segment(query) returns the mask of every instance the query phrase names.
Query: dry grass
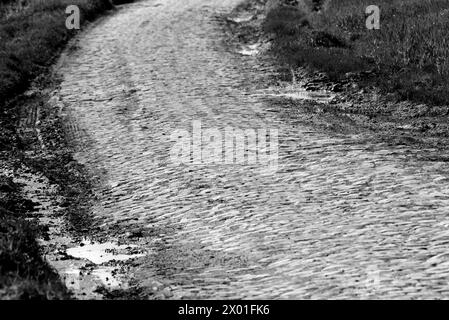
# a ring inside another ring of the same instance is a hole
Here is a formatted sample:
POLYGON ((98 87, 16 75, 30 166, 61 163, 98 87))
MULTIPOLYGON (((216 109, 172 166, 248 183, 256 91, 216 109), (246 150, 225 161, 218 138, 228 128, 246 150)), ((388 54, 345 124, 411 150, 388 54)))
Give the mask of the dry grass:
POLYGON ((328 72, 332 78, 337 79, 348 72, 375 70, 378 77, 369 81, 380 87, 385 91, 399 93, 402 98, 444 104, 449 103, 449 41, 447 34, 449 23, 449 2, 445 0, 351 0, 328 0, 320 12, 311 10, 312 5, 310 0, 305 10, 286 7, 277 8, 267 16, 266 31, 275 33, 277 42, 276 52, 289 65, 305 65, 328 72), (373 3, 381 9, 380 30, 368 30, 365 25, 365 8, 373 3), (293 17, 301 15, 301 21, 293 17), (293 15, 287 12, 297 12, 293 15), (307 23, 303 21, 306 15, 307 23))

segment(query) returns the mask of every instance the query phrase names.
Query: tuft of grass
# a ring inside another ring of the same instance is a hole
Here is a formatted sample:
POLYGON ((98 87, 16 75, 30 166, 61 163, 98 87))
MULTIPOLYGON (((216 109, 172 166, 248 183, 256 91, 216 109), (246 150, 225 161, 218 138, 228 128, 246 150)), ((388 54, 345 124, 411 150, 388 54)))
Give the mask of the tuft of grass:
POLYGON ((264 27, 265 32, 273 33, 280 37, 287 37, 298 36, 303 28, 309 24, 306 13, 298 8, 292 7, 286 7, 282 6, 280 7, 276 7, 268 12, 266 21, 264 27))
POLYGON ((111 9, 113 4, 108 0, 16 0, 12 1, 2 0, 0 6, 0 106, 6 101, 23 92, 28 86, 31 80, 41 73, 53 62, 59 51, 65 44, 77 31, 66 29, 65 25, 66 15, 65 11, 68 5, 76 5, 80 8, 81 22, 91 21, 106 10, 111 9))
POLYGON ((328 72, 334 80, 342 77, 348 72, 375 71, 376 76, 370 80, 370 85, 376 85, 385 92, 398 92, 401 98, 438 104, 447 104, 449 100, 449 40, 446 35, 449 24, 449 2, 445 0, 379 0, 375 3, 381 10, 380 30, 368 30, 365 25, 366 18, 365 11, 366 7, 373 4, 370 0, 335 0, 319 1, 303 0, 298 8, 283 6, 274 9, 266 16, 265 31, 275 35, 274 53, 284 62, 292 66, 302 65, 328 72))

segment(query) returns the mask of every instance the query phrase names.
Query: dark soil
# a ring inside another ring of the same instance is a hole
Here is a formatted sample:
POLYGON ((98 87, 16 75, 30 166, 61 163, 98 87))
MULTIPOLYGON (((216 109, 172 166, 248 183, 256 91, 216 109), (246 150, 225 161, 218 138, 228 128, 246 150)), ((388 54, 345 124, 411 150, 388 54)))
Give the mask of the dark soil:
MULTIPOLYGON (((48 102, 59 82, 49 68, 69 40, 76 32, 67 30, 64 25, 67 0, 46 2, 39 12, 31 12, 32 7, 10 16, 0 15, 0 35, 2 39, 0 58, 0 163, 3 173, 0 174, 0 299, 69 299, 70 294, 55 271, 50 267, 43 257, 43 250, 38 246, 37 238, 46 238, 46 226, 39 225, 33 212, 36 204, 22 197, 22 185, 17 185, 6 169, 13 170, 13 176, 18 174, 16 169, 24 166, 47 177, 51 183, 58 186, 60 195, 64 198, 62 215, 67 223, 64 229, 74 237, 81 237, 92 231, 89 210, 92 197, 92 182, 84 167, 73 159, 73 149, 64 131, 64 121, 59 114, 58 107, 48 102)), ((80 2, 83 23, 91 21, 112 7, 111 2, 107 0, 96 0, 87 6, 85 1, 80 2)), ((78 2, 69 1, 71 5, 78 2)))

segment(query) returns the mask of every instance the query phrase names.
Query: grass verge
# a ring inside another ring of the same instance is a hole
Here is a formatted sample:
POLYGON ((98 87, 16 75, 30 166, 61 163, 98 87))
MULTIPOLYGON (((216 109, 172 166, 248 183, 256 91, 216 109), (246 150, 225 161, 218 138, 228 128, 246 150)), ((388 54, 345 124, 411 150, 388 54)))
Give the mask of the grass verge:
POLYGON ((296 6, 282 5, 273 7, 268 13, 264 25, 264 32, 274 36, 273 52, 281 62, 290 68, 301 66, 327 73, 331 80, 338 81, 351 74, 364 75, 357 80, 362 87, 374 86, 385 93, 393 93, 397 99, 443 105, 449 103, 449 42, 446 31, 449 26, 449 2, 445 0, 375 0, 300 0, 296 6), (366 26, 366 7, 374 4, 380 8, 380 30, 369 30, 366 26))
MULTIPOLYGON (((77 5, 80 9, 81 23, 91 21, 113 6, 109 0, 0 0, 0 167, 17 167, 25 164, 34 170, 42 172, 54 183, 61 187, 61 193, 67 201, 66 214, 75 232, 83 232, 88 222, 82 213, 85 195, 88 191, 87 179, 79 173, 83 171, 73 160, 62 129, 61 120, 54 114, 46 114, 45 107, 48 96, 41 91, 30 96, 21 95, 38 76, 38 89, 44 89, 48 83, 48 69, 69 39, 76 34, 77 30, 68 30, 65 26, 66 15, 65 10, 68 5, 77 5), (41 127, 43 138, 51 147, 44 153, 39 151, 39 144, 35 139, 27 140, 18 130, 21 115, 29 113, 26 109, 37 105, 41 106, 41 127)), ((46 233, 33 217, 34 204, 21 196, 21 186, 15 184, 12 179, 4 174, 0 174, 0 299, 67 299, 71 296, 57 274, 42 257, 40 248, 36 239, 46 233)))
POLYGON ((6 101, 23 92, 37 75, 41 73, 53 62, 59 51, 69 39, 78 30, 68 30, 65 25, 67 15, 64 10, 70 5, 77 5, 80 10, 80 17, 81 23, 93 20, 104 11, 113 8, 109 0, 25 0, 7 1, 3 0, 0 8, 0 101, 6 101))

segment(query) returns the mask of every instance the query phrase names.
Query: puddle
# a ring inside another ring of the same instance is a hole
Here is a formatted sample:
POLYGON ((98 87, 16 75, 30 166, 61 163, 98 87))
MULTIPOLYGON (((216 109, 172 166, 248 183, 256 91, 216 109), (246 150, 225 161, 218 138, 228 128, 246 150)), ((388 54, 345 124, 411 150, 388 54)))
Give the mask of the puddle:
POLYGON ((251 21, 254 17, 253 13, 249 12, 247 13, 241 14, 240 16, 236 17, 228 18, 228 20, 238 24, 241 23, 247 22, 251 21))
POLYGON ((141 253, 133 253, 137 251, 137 246, 133 245, 118 245, 112 242, 98 243, 92 242, 88 240, 84 240, 79 246, 70 248, 66 250, 67 256, 73 259, 61 261, 55 261, 53 264, 57 269, 61 275, 67 287, 74 293, 76 298, 81 299, 102 299, 101 294, 97 293, 96 288, 103 287, 111 290, 118 289, 124 289, 128 288, 128 280, 121 265, 117 264, 102 265, 113 261, 117 262, 145 256, 147 254, 141 253))
POLYGON ((328 103, 332 101, 335 97, 335 95, 331 95, 327 93, 323 92, 313 92, 307 91, 304 89, 294 92, 289 92, 274 94, 267 94, 270 96, 284 97, 296 100, 305 100, 314 101, 320 103, 328 103))
POLYGON ((83 259, 88 260, 93 263, 99 265, 111 261, 125 261, 134 258, 142 257, 146 254, 132 254, 126 252, 137 247, 133 245, 117 245, 111 242, 99 243, 92 243, 87 241, 82 243, 80 246, 67 249, 66 254, 74 258, 83 259))
POLYGON ((288 99, 298 100, 313 101, 319 103, 326 104, 331 102, 336 96, 335 94, 323 90, 313 91, 309 91, 300 85, 290 85, 284 88, 280 88, 264 90, 264 92, 258 95, 268 96, 290 98, 288 99))
POLYGON ((65 284, 77 299, 101 299, 102 295, 96 292, 97 288, 102 287, 110 289, 126 289, 128 285, 128 279, 124 273, 123 265, 110 263, 106 266, 101 265, 112 261, 123 261, 144 256, 135 245, 118 245, 112 242, 96 243, 85 239, 78 247, 75 240, 66 235, 60 227, 65 224, 60 214, 59 202, 63 199, 58 195, 56 186, 52 185, 45 176, 33 173, 29 168, 23 167, 15 171, 11 169, 4 170, 5 174, 13 177, 15 183, 21 184, 24 197, 36 203, 34 215, 39 217, 40 224, 48 226, 49 239, 39 239, 39 243, 45 250, 45 259, 60 275, 65 284))
POLYGON ((260 53, 261 51, 261 44, 259 43, 255 43, 257 44, 254 44, 242 47, 243 48, 237 51, 237 52, 242 55, 249 56, 254 56, 260 53))

